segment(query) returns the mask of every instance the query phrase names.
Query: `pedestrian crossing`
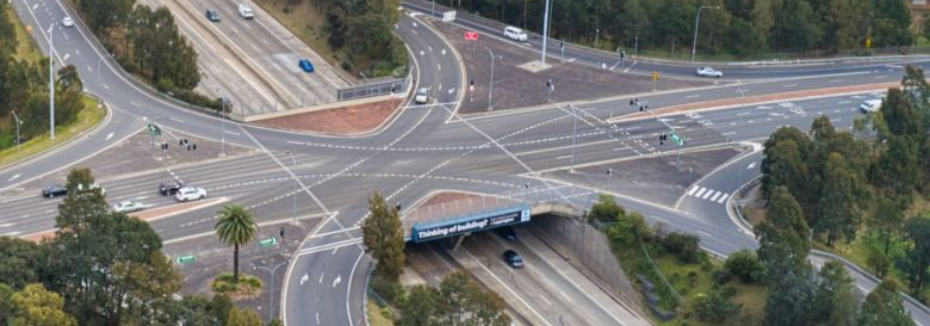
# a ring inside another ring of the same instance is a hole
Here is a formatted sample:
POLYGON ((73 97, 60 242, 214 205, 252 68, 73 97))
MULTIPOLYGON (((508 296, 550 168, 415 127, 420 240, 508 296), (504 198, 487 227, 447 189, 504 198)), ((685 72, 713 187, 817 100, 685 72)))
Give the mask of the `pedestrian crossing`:
POLYGON ((718 203, 723 204, 730 194, 696 185, 687 191, 687 195, 693 197, 700 199, 718 203))

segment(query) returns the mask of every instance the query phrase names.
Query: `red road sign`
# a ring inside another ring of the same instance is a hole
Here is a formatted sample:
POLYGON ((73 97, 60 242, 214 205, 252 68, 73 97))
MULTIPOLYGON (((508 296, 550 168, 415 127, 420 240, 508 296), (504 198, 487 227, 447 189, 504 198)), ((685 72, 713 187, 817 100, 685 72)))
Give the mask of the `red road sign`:
POLYGON ((466 31, 464 34, 464 36, 465 40, 470 41, 477 41, 478 39, 478 32, 472 31, 466 31))

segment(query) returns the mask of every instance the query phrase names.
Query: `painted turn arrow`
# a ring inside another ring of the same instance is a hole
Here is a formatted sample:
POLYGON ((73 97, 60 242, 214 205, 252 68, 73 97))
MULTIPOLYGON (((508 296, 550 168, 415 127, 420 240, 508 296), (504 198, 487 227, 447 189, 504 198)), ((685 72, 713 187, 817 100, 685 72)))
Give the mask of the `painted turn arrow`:
POLYGON ((340 282, 341 284, 341 276, 337 276, 334 280, 332 286, 335 288, 340 282))
POLYGON ((301 278, 300 281, 300 285, 302 285, 307 281, 309 280, 309 275, 305 273, 301 278))

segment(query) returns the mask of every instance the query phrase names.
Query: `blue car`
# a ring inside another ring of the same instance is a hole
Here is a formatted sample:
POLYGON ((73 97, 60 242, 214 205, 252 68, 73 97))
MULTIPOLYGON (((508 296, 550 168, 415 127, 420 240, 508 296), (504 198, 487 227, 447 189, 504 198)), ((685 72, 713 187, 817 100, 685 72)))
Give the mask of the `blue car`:
POLYGON ((314 67, 312 63, 307 59, 300 59, 299 62, 299 67, 306 72, 310 73, 314 72, 314 67))

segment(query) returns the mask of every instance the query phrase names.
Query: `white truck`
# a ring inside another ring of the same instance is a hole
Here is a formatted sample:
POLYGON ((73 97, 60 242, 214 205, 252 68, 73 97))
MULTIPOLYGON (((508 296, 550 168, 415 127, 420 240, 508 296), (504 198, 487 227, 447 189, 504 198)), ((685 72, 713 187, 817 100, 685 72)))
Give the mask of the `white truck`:
POLYGON ((240 16, 244 18, 245 19, 253 19, 254 17, 254 12, 252 8, 245 4, 241 3, 238 4, 238 9, 240 16))

